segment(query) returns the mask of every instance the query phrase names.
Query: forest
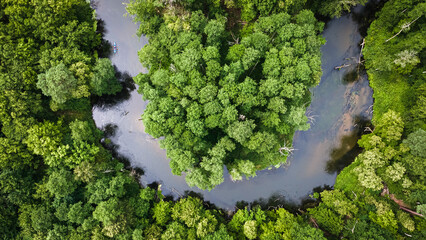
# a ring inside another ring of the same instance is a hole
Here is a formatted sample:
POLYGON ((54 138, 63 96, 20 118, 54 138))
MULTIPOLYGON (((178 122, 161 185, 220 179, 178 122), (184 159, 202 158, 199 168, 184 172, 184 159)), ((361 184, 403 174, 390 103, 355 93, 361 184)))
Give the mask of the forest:
MULTIPOLYGON (((51 1, 35 0, 31 1, 7 0, 0 3, 0 239, 7 239, 332 239, 426 239, 426 162, 426 91, 425 70, 426 3, 421 0, 383 0, 367 32, 363 54, 370 84, 374 91, 373 127, 357 143, 363 150, 353 162, 339 173, 334 188, 312 193, 310 203, 294 208, 266 208, 258 204, 226 212, 190 194, 176 200, 162 194, 161 188, 155 185, 142 186, 137 171, 113 156, 106 146, 107 138, 96 126, 92 117, 92 106, 99 96, 112 96, 122 91, 124 84, 105 53, 108 43, 104 40, 95 11, 86 0, 51 1)), ((310 102, 310 90, 321 78, 321 47, 325 42, 321 35, 326 20, 346 14, 356 4, 366 4, 366 0, 255 0, 213 0, 193 1, 131 0, 126 9, 141 26, 137 34, 149 36, 149 42, 139 53, 141 62, 150 72, 133 77, 144 99, 150 101, 141 119, 148 133, 156 138, 161 138, 160 145, 165 148, 174 174, 185 174, 188 185, 211 190, 223 181, 225 165, 234 181, 255 176, 256 171, 285 163, 292 146, 292 138, 295 131, 309 128, 305 111, 310 102)))

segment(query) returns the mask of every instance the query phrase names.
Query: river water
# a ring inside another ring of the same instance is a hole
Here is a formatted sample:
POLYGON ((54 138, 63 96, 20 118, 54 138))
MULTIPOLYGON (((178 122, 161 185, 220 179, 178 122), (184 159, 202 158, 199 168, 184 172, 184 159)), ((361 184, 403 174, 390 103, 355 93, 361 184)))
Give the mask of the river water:
MULTIPOLYGON (((250 202, 273 197, 274 201, 300 203, 315 187, 334 184, 337 172, 353 160, 358 151, 356 144, 365 123, 371 119, 372 95, 365 72, 357 67, 362 39, 358 31, 358 24, 350 14, 328 22, 323 33, 327 43, 321 48, 323 76, 319 85, 312 89, 312 102, 306 113, 311 117, 311 130, 296 132, 292 146, 296 149, 286 165, 277 169, 259 171, 256 177, 237 182, 232 181, 226 172, 225 181, 210 192, 188 187, 183 176, 175 176, 171 172, 165 150, 161 149, 157 141, 144 132, 143 124, 140 119, 147 102, 146 103, 133 87, 110 101, 100 101, 93 108, 93 118, 100 129, 115 129, 114 134, 109 137, 116 146, 117 153, 128 159, 133 167, 143 168, 144 174, 140 180, 145 185, 154 182, 161 183, 163 193, 178 197, 183 195, 188 191, 193 191, 202 195, 204 199, 223 209, 233 210, 239 201, 250 202), (333 68, 344 64, 351 65, 340 70, 333 68)), ((133 23, 131 17, 125 17, 125 6, 120 0, 102 0, 94 2, 98 18, 104 21, 106 31, 104 37, 108 41, 117 43, 118 52, 110 57, 118 70, 132 76, 146 71, 139 62, 137 52, 148 42, 146 38, 136 36, 137 25, 133 23)))

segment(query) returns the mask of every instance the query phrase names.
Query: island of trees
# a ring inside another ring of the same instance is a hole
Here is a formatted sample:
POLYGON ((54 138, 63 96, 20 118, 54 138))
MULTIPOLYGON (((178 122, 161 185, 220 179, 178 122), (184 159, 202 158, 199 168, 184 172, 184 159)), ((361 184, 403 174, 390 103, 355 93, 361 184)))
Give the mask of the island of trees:
MULTIPOLYGON (((0 3, 0 238, 5 239, 213 239, 426 239, 426 195, 425 178, 426 150, 425 23, 426 4, 421 0, 388 0, 378 12, 368 31, 364 48, 365 64, 375 97, 372 133, 363 136, 358 144, 366 150, 337 176, 335 188, 312 194, 313 202, 290 212, 283 208, 265 208, 254 206, 228 214, 196 197, 187 196, 174 201, 161 193, 161 189, 140 185, 134 171, 113 157, 101 142, 104 134, 94 126, 91 113, 91 104, 95 96, 115 94, 122 89, 111 62, 102 55, 102 34, 98 31, 94 11, 86 0, 48 1, 40 0, 26 1, 10 0, 0 3)), ((309 102, 308 88, 316 84, 320 76, 319 47, 324 41, 319 35, 323 25, 316 20, 313 13, 336 17, 351 4, 366 1, 288 1, 269 0, 243 1, 176 1, 171 4, 153 0, 136 0, 127 6, 142 24, 140 32, 150 37, 150 44, 140 52, 141 58, 150 71, 135 78, 144 96, 151 101, 144 116, 147 128, 156 137, 165 136, 162 144, 170 154, 173 171, 178 174, 187 172, 188 183, 209 189, 221 182, 223 165, 228 167, 234 179, 253 176, 256 170, 284 162, 291 145, 291 135, 297 129, 307 128, 304 109, 309 102)))
POLYGON ((310 93, 308 89, 319 83, 321 72, 320 46, 326 41, 319 35, 325 25, 317 21, 311 11, 304 10, 292 15, 286 12, 295 12, 296 2, 274 11, 272 2, 254 6, 253 12, 244 12, 247 3, 237 3, 230 1, 223 7, 219 2, 185 1, 158 3, 154 1, 131 1, 127 8, 130 14, 136 15, 135 21, 140 22, 139 34, 143 34, 149 37, 149 42, 139 53, 142 64, 149 69, 149 73, 138 75, 135 79, 145 100, 150 100, 142 118, 147 132, 156 138, 163 137, 161 144, 167 151, 173 173, 179 175, 185 171, 188 185, 205 189, 211 189, 223 182, 223 164, 227 167, 234 180, 240 180, 244 177, 256 176, 256 171, 284 163, 290 151, 294 130, 307 130, 309 126, 305 114, 306 108, 310 102, 310 93), (243 10, 238 9, 238 4, 243 4, 243 10))

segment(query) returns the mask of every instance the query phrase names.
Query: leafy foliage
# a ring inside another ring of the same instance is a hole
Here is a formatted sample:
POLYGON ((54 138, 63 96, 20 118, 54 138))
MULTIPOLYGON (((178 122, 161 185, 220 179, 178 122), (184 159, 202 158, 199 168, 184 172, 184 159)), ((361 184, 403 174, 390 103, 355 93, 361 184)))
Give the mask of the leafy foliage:
POLYGON ((122 87, 115 76, 115 70, 113 66, 111 61, 107 58, 98 58, 93 69, 93 75, 90 81, 90 85, 94 94, 101 96, 104 94, 114 94, 121 91, 122 87))
POLYGON ((424 14, 426 7, 425 2, 416 0, 398 1, 393 0, 386 3, 383 8, 379 13, 377 18, 371 25, 368 31, 368 35, 365 40, 366 45, 363 51, 366 65, 371 87, 375 90, 373 96, 375 98, 374 113, 374 120, 381 117, 384 113, 391 109, 400 113, 410 132, 417 130, 420 127, 425 129, 425 116, 421 114, 421 109, 425 109, 424 100, 424 91, 421 90, 425 83, 424 68, 424 54, 425 42, 421 40, 425 34, 424 22, 425 22, 424 14), (404 10, 404 14, 400 13, 404 10))
POLYGON ((310 100, 308 88, 317 84, 321 74, 319 48, 325 41, 317 34, 322 31, 323 24, 316 21, 311 11, 305 10, 292 17, 286 13, 282 13, 269 15, 269 1, 257 1, 261 16, 244 35, 238 31, 234 34, 241 34, 241 42, 232 43, 230 48, 225 43, 233 33, 226 29, 227 20, 221 15, 217 15, 213 18, 207 18, 198 10, 192 8, 190 12, 184 2, 175 4, 163 3, 156 6, 143 1, 131 1, 127 10, 141 22, 140 33, 148 34, 150 41, 139 53, 141 62, 150 70, 148 74, 140 74, 133 79, 140 85, 139 91, 145 99, 150 101, 142 117, 147 132, 156 138, 163 137, 161 144, 167 151, 173 173, 179 175, 183 172, 187 172, 186 179, 189 185, 210 190, 223 181, 223 164, 232 170, 234 180, 242 179, 241 175, 254 176, 256 171, 272 165, 276 166, 285 162, 287 153, 279 151, 284 139, 290 140, 295 130, 306 130, 309 126, 304 111, 306 105, 310 100), (159 19, 153 12, 147 12, 148 5, 162 14, 162 23, 158 23, 153 31, 144 28, 159 19), (176 19, 170 19, 171 10, 176 19))
MULTIPOLYGON (((94 50, 99 43, 92 10, 86 0, 56 1, 0 1, 0 127, 0 238, 9 239, 287 239, 324 239, 323 229, 329 238, 362 239, 401 239, 408 235, 424 240, 425 219, 402 212, 395 200, 402 200, 420 214, 426 214, 424 183, 424 129, 412 128, 421 124, 406 123, 409 116, 393 111, 381 114, 375 119, 376 128, 372 134, 363 136, 359 143, 366 151, 338 176, 335 190, 321 192, 319 205, 298 216, 282 208, 263 210, 256 206, 238 210, 232 217, 194 197, 186 197, 176 201, 166 201, 160 192, 148 187, 142 188, 128 170, 100 145, 100 135, 91 118, 88 88, 96 71, 99 91, 106 94, 116 91, 104 86, 115 86, 109 61, 95 59, 94 50), (72 89, 42 87, 42 92, 52 97, 50 108, 38 89, 37 76, 54 81, 60 78, 52 72, 67 75, 61 80, 72 80, 72 89), (390 190, 389 198, 378 195, 375 187, 361 183, 358 168, 370 169, 390 190), (94 64, 101 61, 106 65, 97 69, 94 64)), ((304 11, 293 17, 286 14, 269 15, 276 10, 301 4, 305 1, 237 1, 253 7, 256 16, 263 16, 244 30, 241 42, 228 48, 225 43, 229 36, 219 1, 184 1, 165 9, 166 2, 137 0, 143 4, 130 4, 129 9, 147 14, 136 16, 142 21, 141 32, 161 35, 141 52, 144 61, 152 67, 150 74, 138 76, 145 95, 157 103, 148 105, 158 136, 169 130, 178 137, 165 138, 162 144, 168 148, 174 173, 188 172, 189 182, 207 188, 220 183, 223 178, 223 164, 227 165, 237 180, 254 175, 257 169, 274 162, 275 155, 268 155, 278 146, 277 141, 290 136, 295 127, 306 128, 303 117, 306 89, 320 74, 317 49, 322 41, 314 35, 321 27, 310 12, 304 11), (209 19, 199 10, 204 3, 217 18, 209 19), (250 155, 262 156, 262 162, 250 155), (309 48, 310 57, 302 56, 309 48), (165 17, 156 14, 159 9, 165 17), (177 57, 170 60, 169 53, 177 57)), ((399 74, 416 71, 416 59, 410 51, 399 55, 395 64, 399 74)), ((418 91, 413 108, 421 116, 422 92, 418 91)))
POLYGON ((351 8, 359 4, 365 5, 364 4, 368 1, 366 0, 328 0, 324 1, 321 1, 321 6, 319 11, 322 15, 331 17, 332 18, 341 16, 343 12, 350 12, 351 8))

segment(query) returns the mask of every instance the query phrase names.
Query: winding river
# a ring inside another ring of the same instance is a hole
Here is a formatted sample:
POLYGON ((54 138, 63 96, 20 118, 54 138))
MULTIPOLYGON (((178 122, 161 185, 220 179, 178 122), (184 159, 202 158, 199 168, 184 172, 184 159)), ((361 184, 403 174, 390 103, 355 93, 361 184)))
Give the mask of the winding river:
MULTIPOLYGON (((142 96, 133 88, 128 89, 114 99, 107 101, 100 101, 93 107, 93 117, 99 129, 114 129, 114 134, 109 137, 116 146, 116 152, 130 161, 131 165, 145 170, 140 180, 145 185, 154 182, 160 182, 163 193, 178 197, 190 191, 201 194, 205 200, 227 210, 233 210, 237 203, 263 200, 277 202, 292 202, 297 204, 311 193, 315 187, 334 184, 337 172, 353 160, 359 150, 355 143, 364 129, 365 123, 371 121, 372 93, 365 72, 358 65, 362 38, 359 32, 359 25, 351 14, 350 14, 328 22, 323 33, 327 43, 321 48, 323 76, 319 85, 312 89, 312 102, 306 113, 310 117, 311 127, 308 131, 302 131, 295 133, 292 146, 296 149, 286 165, 280 168, 260 171, 254 178, 233 183, 226 172, 224 182, 211 191, 203 191, 197 188, 191 188, 187 185, 183 176, 175 176, 171 172, 165 150, 161 149, 157 141, 144 132, 143 124, 140 119, 147 102, 142 100, 142 96), (350 65, 340 70, 333 69, 343 64, 350 65)), ((133 23, 131 17, 125 17, 125 5, 119 0, 99 0, 93 2, 98 17, 105 22, 105 40, 117 43, 118 52, 110 57, 112 61, 120 72, 133 76, 146 71, 139 62, 137 52, 148 42, 146 38, 136 36, 137 25, 133 23)), ((362 13, 363 7, 355 9, 357 13, 362 13)))

